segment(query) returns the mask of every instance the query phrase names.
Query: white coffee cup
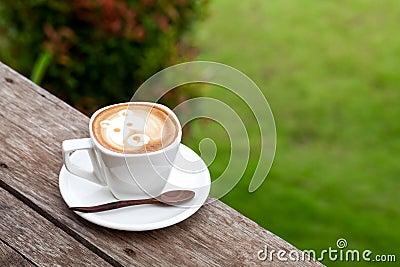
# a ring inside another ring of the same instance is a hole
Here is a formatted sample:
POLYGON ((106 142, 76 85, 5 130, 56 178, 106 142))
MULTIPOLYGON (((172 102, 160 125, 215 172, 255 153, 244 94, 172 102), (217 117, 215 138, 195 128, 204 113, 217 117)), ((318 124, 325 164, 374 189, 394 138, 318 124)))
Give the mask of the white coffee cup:
POLYGON ((181 126, 179 121, 175 114, 167 107, 160 104, 145 102, 131 102, 129 103, 122 103, 105 107, 95 112, 90 119, 89 126, 90 138, 75 139, 63 141, 62 148, 64 163, 67 170, 72 174, 107 187, 117 199, 136 199, 152 197, 159 195, 167 183, 170 172, 173 167, 173 163, 178 151, 180 145, 182 134, 181 126), (108 149, 99 142, 94 135, 92 124, 97 115, 104 110, 111 108, 115 106, 126 104, 133 105, 137 104, 154 106, 164 111, 176 122, 177 128, 177 134, 175 139, 167 146, 153 152, 133 154, 116 152, 108 149), (87 150, 94 170, 90 172, 80 166, 73 164, 70 159, 71 154, 78 150, 87 150))

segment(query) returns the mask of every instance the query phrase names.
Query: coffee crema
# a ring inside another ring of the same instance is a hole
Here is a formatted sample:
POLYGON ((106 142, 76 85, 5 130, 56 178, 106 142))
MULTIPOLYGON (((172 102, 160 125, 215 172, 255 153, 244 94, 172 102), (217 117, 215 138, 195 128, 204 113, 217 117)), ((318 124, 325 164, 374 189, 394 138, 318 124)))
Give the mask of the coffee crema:
POLYGON ((177 138, 179 126, 172 116, 168 112, 157 106, 138 102, 138 103, 128 103, 112 106, 102 111, 93 119, 92 128, 93 135, 100 144, 107 149, 121 153, 136 154, 152 152, 160 150, 170 145, 177 138))

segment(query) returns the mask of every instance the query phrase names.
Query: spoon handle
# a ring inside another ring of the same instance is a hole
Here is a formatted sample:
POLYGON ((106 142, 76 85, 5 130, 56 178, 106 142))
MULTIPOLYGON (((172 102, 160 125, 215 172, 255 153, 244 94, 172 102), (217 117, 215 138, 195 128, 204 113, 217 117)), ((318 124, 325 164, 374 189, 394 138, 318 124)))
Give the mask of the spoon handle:
POLYGON ((104 204, 86 207, 70 207, 71 210, 86 213, 92 213, 99 212, 116 209, 124 207, 137 205, 144 204, 155 204, 160 202, 155 198, 148 198, 150 199, 129 200, 125 200, 108 203, 104 204))

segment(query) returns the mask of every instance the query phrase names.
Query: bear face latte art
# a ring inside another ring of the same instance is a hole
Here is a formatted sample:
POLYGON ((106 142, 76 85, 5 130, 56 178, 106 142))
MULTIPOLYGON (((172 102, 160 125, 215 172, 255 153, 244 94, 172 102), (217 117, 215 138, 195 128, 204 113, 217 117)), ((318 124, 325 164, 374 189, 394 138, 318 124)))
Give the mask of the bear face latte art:
POLYGON ((136 154, 147 153, 157 151, 167 147, 175 140, 178 134, 178 126, 175 120, 164 110, 156 106, 142 103, 135 103, 133 104, 127 104, 115 105, 100 112, 94 119, 92 125, 92 132, 97 141, 105 148, 119 153, 136 154))

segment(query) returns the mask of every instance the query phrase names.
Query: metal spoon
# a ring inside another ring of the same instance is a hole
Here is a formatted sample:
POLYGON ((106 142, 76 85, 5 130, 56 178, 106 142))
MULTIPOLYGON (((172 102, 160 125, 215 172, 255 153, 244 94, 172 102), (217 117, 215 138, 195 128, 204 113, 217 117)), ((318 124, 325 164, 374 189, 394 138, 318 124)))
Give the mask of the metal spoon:
POLYGON ((84 207, 70 207, 71 210, 76 211, 87 213, 92 213, 105 211, 124 207, 137 205, 144 204, 159 204, 174 205, 182 203, 191 199, 195 196, 195 192, 188 190, 171 190, 173 191, 168 191, 158 196, 153 198, 134 200, 123 200, 94 206, 84 207))

